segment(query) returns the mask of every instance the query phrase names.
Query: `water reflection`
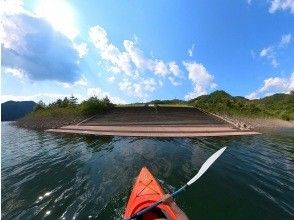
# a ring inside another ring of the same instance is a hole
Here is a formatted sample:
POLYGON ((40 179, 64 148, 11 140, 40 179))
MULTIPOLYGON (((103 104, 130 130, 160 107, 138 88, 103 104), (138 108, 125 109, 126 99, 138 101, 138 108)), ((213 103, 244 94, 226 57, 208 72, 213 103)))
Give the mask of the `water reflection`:
POLYGON ((224 146, 228 146, 226 153, 213 166, 190 190, 177 199, 178 203, 192 219, 264 219, 268 218, 281 219, 290 218, 294 213, 293 203, 294 199, 294 171, 293 154, 294 144, 292 132, 265 135, 250 137, 203 138, 194 139, 182 138, 138 138, 104 137, 53 134, 45 132, 37 132, 15 128, 4 122, 2 129, 2 219, 11 219, 119 219, 122 214, 134 180, 142 166, 147 166, 168 193, 173 191, 192 177, 198 170, 204 161, 214 152, 224 146))

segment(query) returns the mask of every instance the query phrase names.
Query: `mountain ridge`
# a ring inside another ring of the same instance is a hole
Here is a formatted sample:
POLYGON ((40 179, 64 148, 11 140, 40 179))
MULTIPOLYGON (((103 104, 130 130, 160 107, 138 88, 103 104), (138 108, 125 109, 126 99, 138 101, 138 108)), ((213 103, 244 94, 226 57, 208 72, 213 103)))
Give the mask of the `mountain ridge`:
POLYGON ((6 101, 8 102, 1 103, 1 121, 14 121, 18 119, 23 117, 34 110, 34 109, 37 104, 33 101, 6 101))

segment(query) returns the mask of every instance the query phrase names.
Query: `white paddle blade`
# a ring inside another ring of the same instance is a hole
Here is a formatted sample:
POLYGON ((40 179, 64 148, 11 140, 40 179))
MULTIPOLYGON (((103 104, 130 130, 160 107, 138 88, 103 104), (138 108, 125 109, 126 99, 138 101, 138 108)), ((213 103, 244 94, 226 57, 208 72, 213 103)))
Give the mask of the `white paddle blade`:
POLYGON ((189 187, 192 184, 203 175, 206 171, 215 161, 221 154, 225 151, 226 147, 224 147, 222 148, 216 152, 206 160, 204 164, 203 164, 198 172, 187 184, 189 187))

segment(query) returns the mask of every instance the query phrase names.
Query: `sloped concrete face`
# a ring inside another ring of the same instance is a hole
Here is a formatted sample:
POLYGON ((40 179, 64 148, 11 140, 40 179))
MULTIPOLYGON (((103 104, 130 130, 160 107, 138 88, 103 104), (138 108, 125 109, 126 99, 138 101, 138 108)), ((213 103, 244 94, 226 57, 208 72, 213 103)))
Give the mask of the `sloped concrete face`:
POLYGON ((242 130, 216 116, 204 112, 196 108, 190 107, 116 107, 108 113, 92 117, 76 125, 66 126, 56 129, 50 129, 47 131, 65 133, 88 134, 106 136, 123 136, 146 137, 189 137, 220 136, 243 135, 254 135, 260 133, 248 130, 242 130))

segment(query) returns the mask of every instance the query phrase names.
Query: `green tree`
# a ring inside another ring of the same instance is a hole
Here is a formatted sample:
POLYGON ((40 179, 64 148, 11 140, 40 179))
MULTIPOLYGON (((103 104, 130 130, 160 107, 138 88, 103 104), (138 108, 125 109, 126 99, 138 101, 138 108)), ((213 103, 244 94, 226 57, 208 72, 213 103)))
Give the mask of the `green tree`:
POLYGON ((109 98, 107 97, 109 96, 107 96, 103 98, 103 102, 107 105, 105 106, 110 106, 111 103, 109 98))
POLYGON ((62 100, 62 104, 61 107, 69 107, 70 103, 69 99, 66 97, 62 100))
POLYGON ((34 111, 37 111, 42 110, 46 108, 46 105, 41 99, 37 104, 34 109, 34 111))
POLYGON ((77 98, 72 95, 74 94, 72 94, 69 99, 69 105, 72 106, 76 106, 77 105, 77 101, 78 99, 77 98))

